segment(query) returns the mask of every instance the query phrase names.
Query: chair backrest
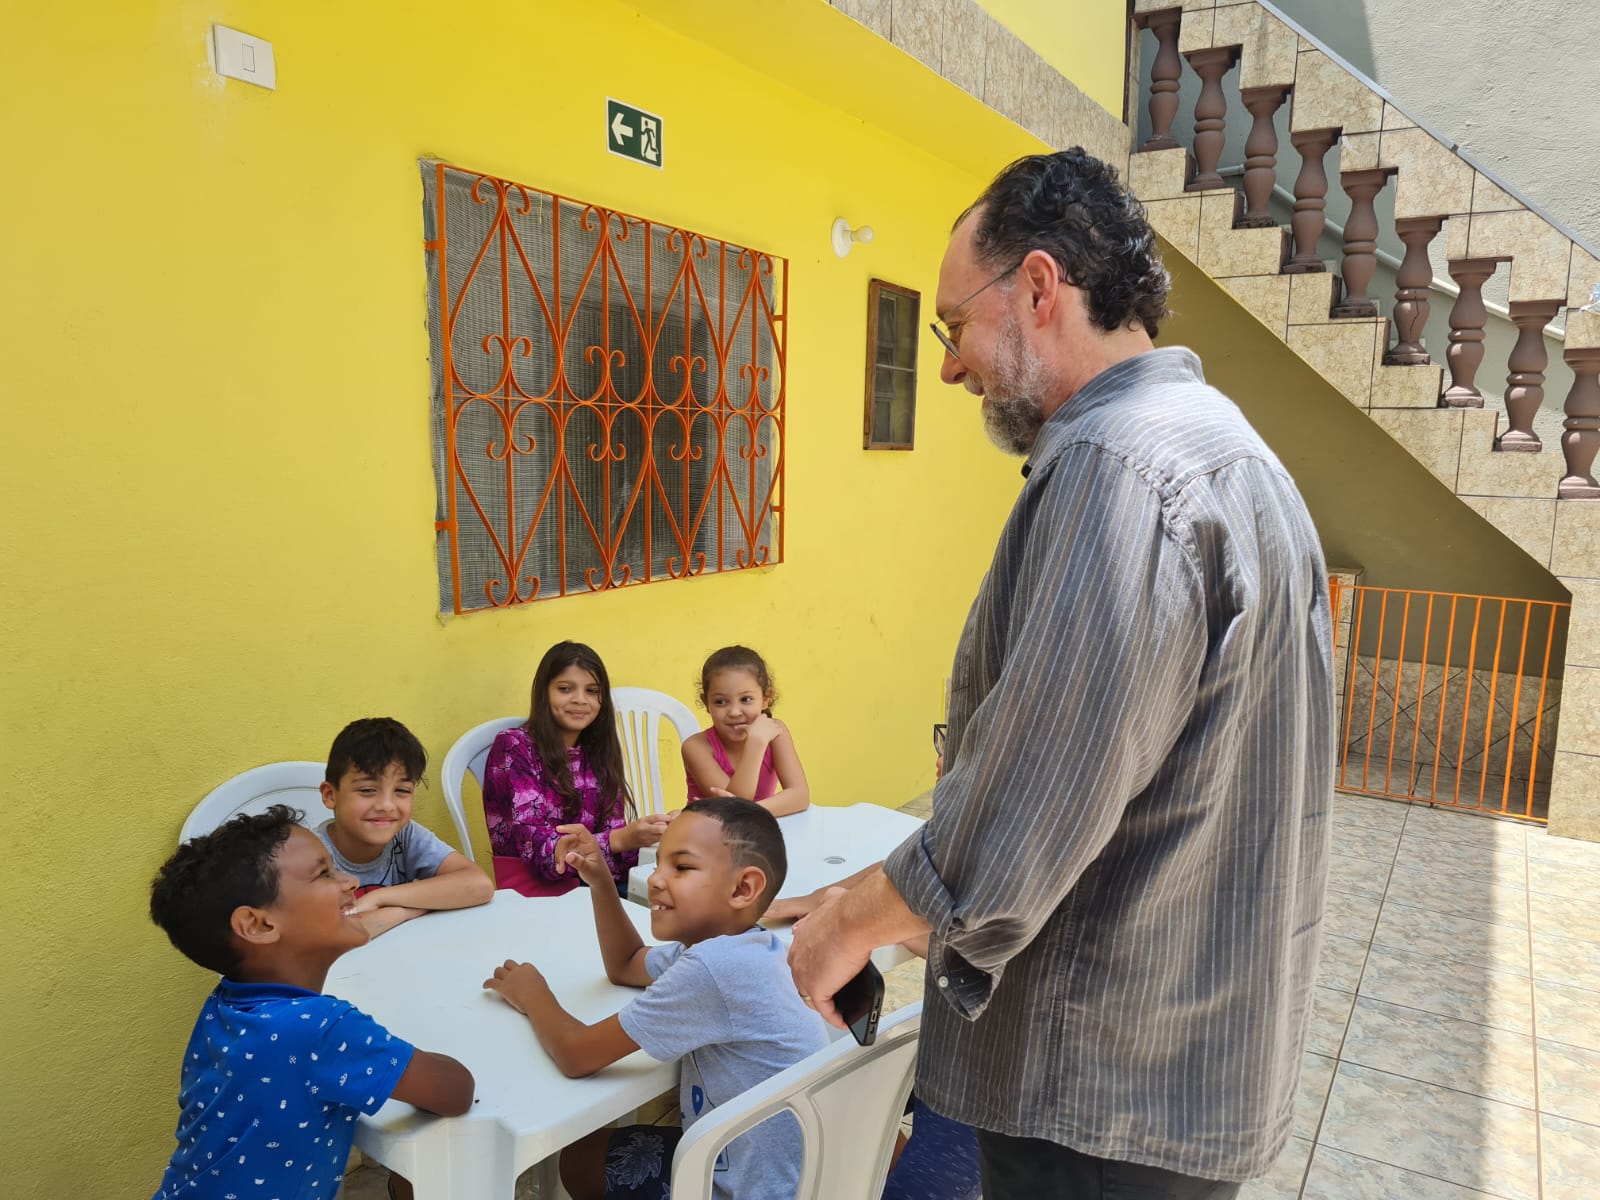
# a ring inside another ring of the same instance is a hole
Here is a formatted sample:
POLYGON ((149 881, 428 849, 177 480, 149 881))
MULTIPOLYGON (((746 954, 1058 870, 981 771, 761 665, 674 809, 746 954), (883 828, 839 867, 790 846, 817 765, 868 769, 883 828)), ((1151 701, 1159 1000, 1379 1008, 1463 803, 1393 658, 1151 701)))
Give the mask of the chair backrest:
POLYGON ((482 789, 488 754, 497 735, 503 731, 524 724, 527 720, 526 715, 493 719, 482 723, 461 735, 447 752, 440 770, 444 800, 457 831, 461 851, 470 859, 475 859, 466 819, 462 796, 462 788, 466 774, 470 772, 482 789))
POLYGON ((215 788, 197 804, 184 823, 180 832, 180 843, 210 832, 237 814, 264 812, 270 805, 283 803, 302 811, 302 825, 313 829, 326 818, 319 788, 325 777, 325 764, 321 762, 286 761, 260 766, 243 772, 215 788))
POLYGON ((659 727, 663 718, 672 725, 681 744, 699 731, 699 723, 688 706, 668 694, 644 687, 613 687, 611 695, 624 756, 625 774, 638 811, 641 815, 664 812, 667 801, 659 758, 659 727))
POLYGON ((883 1021, 873 1046, 859 1047, 847 1036, 712 1111, 684 1134, 675 1154, 671 1187, 673 1200, 708 1200, 712 1195, 714 1166, 720 1151, 733 1139, 778 1113, 792 1112, 802 1128, 804 1154, 796 1200, 876 1200, 881 1195, 904 1106, 912 1086, 922 1007, 919 1001, 900 1010, 883 1021))

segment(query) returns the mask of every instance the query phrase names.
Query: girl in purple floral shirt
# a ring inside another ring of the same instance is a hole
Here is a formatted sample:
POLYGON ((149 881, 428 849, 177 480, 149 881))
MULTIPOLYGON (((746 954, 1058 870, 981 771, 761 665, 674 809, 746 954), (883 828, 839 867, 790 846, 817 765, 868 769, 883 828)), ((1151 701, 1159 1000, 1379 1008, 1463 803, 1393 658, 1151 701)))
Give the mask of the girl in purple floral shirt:
POLYGON ((530 716, 526 724, 497 735, 486 764, 483 795, 497 886, 529 895, 557 895, 573 889, 580 881, 564 860, 581 827, 593 832, 612 876, 622 888, 641 847, 657 844, 671 816, 655 815, 629 820, 632 803, 626 783, 607 673, 597 654, 585 644, 567 641, 551 646, 539 664, 532 687, 530 716))

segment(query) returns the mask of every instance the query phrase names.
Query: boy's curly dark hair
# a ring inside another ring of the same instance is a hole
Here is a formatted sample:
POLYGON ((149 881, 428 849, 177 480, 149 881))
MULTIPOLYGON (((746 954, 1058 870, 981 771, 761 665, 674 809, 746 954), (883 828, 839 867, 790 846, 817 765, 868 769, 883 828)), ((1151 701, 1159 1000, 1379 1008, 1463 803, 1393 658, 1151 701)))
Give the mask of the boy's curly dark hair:
POLYGON ((1153 338, 1167 312, 1169 281, 1143 207, 1118 180, 1116 169, 1076 147, 1051 154, 1024 156, 1003 169, 955 225, 977 212, 973 243, 979 259, 998 270, 1018 264, 1031 250, 1042 249, 1053 256, 1066 282, 1084 292, 1090 321, 1105 330, 1142 328, 1153 338))
POLYGON ((265 907, 277 900, 279 879, 274 857, 303 814, 285 805, 274 805, 261 814, 238 814, 210 833, 186 841, 163 865, 151 885, 150 916, 180 952, 204 968, 226 976, 240 964, 231 928, 231 914, 240 906, 265 907))

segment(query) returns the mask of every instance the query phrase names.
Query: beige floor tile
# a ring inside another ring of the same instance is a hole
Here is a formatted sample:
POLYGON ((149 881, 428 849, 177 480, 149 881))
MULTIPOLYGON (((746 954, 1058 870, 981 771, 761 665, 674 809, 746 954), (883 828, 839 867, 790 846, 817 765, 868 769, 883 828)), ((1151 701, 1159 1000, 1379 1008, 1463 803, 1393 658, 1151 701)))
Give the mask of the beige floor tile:
POLYGON ((1555 1041, 1592 1050, 1600 1050, 1600 993, 1542 980, 1534 980, 1533 986, 1538 1035, 1541 1040, 1555 1041))
POLYGON ((1501 880, 1518 887, 1526 885, 1526 859, 1523 852, 1516 850, 1500 851, 1493 846, 1435 840, 1423 834, 1408 830, 1401 839, 1395 861, 1397 867, 1420 869, 1440 874, 1501 880))
POLYGON ((1331 934, 1327 934, 1324 939, 1317 980, 1320 985, 1344 991, 1356 992, 1368 950, 1367 941, 1331 934))
POLYGON ((1585 1123, 1600 1126, 1600 1052, 1541 1039, 1538 1044, 1539 1107, 1541 1111, 1585 1123))
POLYGON ((1336 821, 1332 833, 1332 851, 1337 854, 1388 862, 1393 859, 1401 837, 1399 831, 1392 831, 1351 824, 1341 824, 1336 821))
POLYGON ((1477 1200, 1491 1194, 1365 1158, 1323 1145, 1315 1150, 1303 1195, 1304 1200, 1477 1200))
POLYGON ((1560 863, 1600 870, 1600 842, 1583 841, 1575 838, 1554 836, 1541 829, 1533 829, 1527 833, 1527 852, 1530 858, 1537 858, 1560 863))
POLYGON ((1418 833, 1440 841, 1491 846, 1500 851, 1523 851, 1527 843, 1527 827, 1523 824, 1455 810, 1417 806, 1408 815, 1406 833, 1418 833))
POLYGON ((1341 1054, 1345 1061, 1525 1107, 1535 1107, 1534 1047, 1531 1036, 1358 996, 1341 1054))
POLYGON ((1453 916, 1426 909, 1385 902, 1372 939, 1375 944, 1427 955, 1443 962, 1475 964, 1524 975, 1531 971, 1529 934, 1526 928, 1453 916))
POLYGON ((1528 890, 1576 899, 1591 899, 1600 895, 1600 857, 1593 865, 1553 860, 1535 856, 1530 852, 1528 863, 1528 890))
POLYGON ((1336 1073, 1319 1144, 1460 1185, 1494 1192, 1518 1200, 1538 1200, 1537 1114, 1532 1110, 1343 1062, 1336 1073))
POLYGON ((1360 858, 1334 853, 1330 858, 1329 873, 1329 887, 1344 892, 1381 897, 1386 893, 1389 880, 1390 866, 1388 862, 1380 859, 1360 858))
POLYGON ((1600 944, 1563 937, 1534 930, 1532 938, 1533 973, 1535 978, 1600 992, 1600 944))
POLYGON ((1303 1179, 1315 1144, 1306 1138, 1292 1137, 1266 1176, 1246 1183, 1238 1193, 1238 1200, 1298 1200, 1303 1179))
POLYGON ((1600 892, 1592 892, 1583 899, 1531 891, 1528 896, 1532 928, 1540 932, 1593 942, 1600 942, 1600 908, 1595 905, 1600 892))
POLYGON ((1326 895, 1325 928, 1329 934, 1352 938, 1364 942, 1370 942, 1383 900, 1379 896, 1349 893, 1330 889, 1326 895))
POLYGON ((1393 872, 1386 895, 1386 902, 1430 909, 1448 915, 1524 927, 1528 924, 1528 895, 1524 889, 1491 879, 1442 875, 1432 871, 1397 867, 1393 872))
POLYGON ((1296 1094, 1293 1132, 1296 1137, 1315 1139, 1338 1060, 1328 1056, 1307 1052, 1303 1058, 1301 1081, 1296 1094))
POLYGON ((1338 822, 1357 824, 1388 830, 1397 830, 1404 825, 1410 805, 1403 803, 1368 797, 1337 795, 1334 800, 1333 809, 1334 818, 1338 822))
POLYGON ((925 990, 925 965, 922 959, 914 959, 896 966, 885 973, 885 992, 883 1011, 885 1015, 924 998, 925 990))
POLYGON ((1314 1145, 1308 1138, 1292 1137, 1266 1176, 1246 1183, 1238 1194, 1238 1200, 1297 1200, 1314 1145))
POLYGON ((1319 986, 1314 989, 1314 1008, 1307 1040, 1307 1049, 1315 1053, 1337 1057, 1355 998, 1355 993, 1319 986))
POLYGON ((1374 944, 1369 953, 1358 993, 1390 1003, 1524 1033, 1532 1031, 1533 1003, 1532 981, 1527 976, 1464 964, 1444 964, 1432 957, 1374 944))
POLYGON ((1600 1172, 1600 1128, 1547 1114, 1541 1117, 1541 1132, 1543 1200, 1595 1200, 1600 1172))

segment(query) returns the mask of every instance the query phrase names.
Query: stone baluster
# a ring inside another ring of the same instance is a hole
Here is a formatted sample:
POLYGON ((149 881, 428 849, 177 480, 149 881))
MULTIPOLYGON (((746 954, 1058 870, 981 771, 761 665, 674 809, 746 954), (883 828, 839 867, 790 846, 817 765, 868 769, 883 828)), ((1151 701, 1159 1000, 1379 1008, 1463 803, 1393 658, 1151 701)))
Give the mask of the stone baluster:
POLYGON ((1269 210, 1269 203, 1276 180, 1276 159, 1278 140, 1274 117, 1288 95, 1288 89, 1282 85, 1241 89, 1242 101, 1254 120, 1245 145, 1245 164, 1243 187, 1247 209, 1236 225, 1243 228, 1273 227, 1278 223, 1269 210))
POLYGON ((1195 106, 1195 129, 1193 149, 1197 167, 1196 176, 1185 185, 1188 191, 1224 188, 1228 186, 1217 170, 1224 144, 1227 102, 1222 87, 1222 77, 1239 62, 1240 46, 1210 48, 1191 52, 1184 56, 1202 80, 1202 88, 1195 106))
POLYGON ((1473 381, 1483 357, 1487 313, 1482 297, 1482 286, 1495 272, 1498 259, 1460 259, 1449 261, 1448 268, 1452 279, 1458 286, 1459 292, 1449 317, 1450 328, 1447 361, 1451 375, 1451 385, 1441 397, 1441 406, 1457 408, 1483 408, 1483 397, 1473 381))
POLYGON ((1560 482, 1558 494, 1562 499, 1600 499, 1600 487, 1593 474, 1595 458, 1600 448, 1600 347, 1566 349, 1563 357, 1574 374, 1574 382, 1565 402, 1566 417, 1561 443, 1566 465, 1566 475, 1560 482))
POLYGON ((1324 225, 1328 181, 1324 165, 1325 156, 1341 133, 1337 127, 1293 132, 1290 140, 1301 156, 1302 164, 1294 185, 1295 203, 1291 222, 1295 252, 1282 271, 1289 274, 1323 272, 1327 268, 1318 251, 1318 244, 1324 225))
POLYGON ((1517 339, 1508 358, 1509 373, 1504 401, 1510 427, 1500 438, 1499 449, 1504 451, 1539 452, 1543 446, 1531 425, 1542 403, 1544 374, 1549 359, 1542 332, 1562 305, 1562 300, 1514 302, 1509 303, 1510 316, 1518 331, 1517 339))
POLYGON ((1430 287, 1432 280, 1432 269, 1427 248, 1442 227, 1443 217, 1398 218, 1395 223, 1396 232, 1405 246, 1405 253, 1396 277, 1397 287, 1394 317, 1396 344, 1384 353, 1383 362, 1388 365, 1426 365, 1431 358, 1421 342, 1430 310, 1430 287))
POLYGON ((1367 294, 1376 265, 1376 252, 1379 227, 1374 205, 1375 198, 1394 171, 1393 167, 1341 172, 1341 183, 1353 206, 1344 229, 1344 251, 1340 270, 1343 288, 1342 300, 1332 308, 1330 315, 1336 318, 1373 318, 1379 315, 1377 304, 1367 294))
POLYGON ((1142 151, 1148 151, 1177 148, 1179 144, 1170 132, 1179 106, 1178 95, 1182 61, 1178 49, 1182 10, 1174 8, 1149 14, 1143 20, 1144 24, 1158 39, 1158 50, 1152 64, 1151 87, 1148 108, 1152 129, 1151 136, 1138 148, 1142 151))

